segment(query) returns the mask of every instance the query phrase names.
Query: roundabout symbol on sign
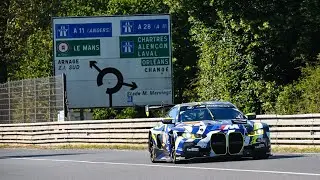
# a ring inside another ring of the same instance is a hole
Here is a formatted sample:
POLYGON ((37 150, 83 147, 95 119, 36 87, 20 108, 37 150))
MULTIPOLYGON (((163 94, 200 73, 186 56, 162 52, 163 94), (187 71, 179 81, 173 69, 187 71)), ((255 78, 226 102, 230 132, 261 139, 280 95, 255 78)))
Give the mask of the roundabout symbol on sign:
POLYGON ((99 86, 103 85, 103 77, 108 74, 112 74, 116 76, 117 78, 117 83, 114 87, 110 88, 107 88, 106 92, 109 96, 109 106, 112 107, 112 94, 116 93, 117 92, 121 89, 123 85, 126 86, 131 87, 131 90, 133 90, 137 88, 137 86, 135 82, 132 82, 132 84, 125 83, 124 80, 123 76, 120 71, 115 68, 109 67, 105 68, 101 70, 96 64, 98 62, 94 61, 90 61, 89 64, 90 68, 92 68, 94 67, 99 73, 97 77, 97 85, 99 86))

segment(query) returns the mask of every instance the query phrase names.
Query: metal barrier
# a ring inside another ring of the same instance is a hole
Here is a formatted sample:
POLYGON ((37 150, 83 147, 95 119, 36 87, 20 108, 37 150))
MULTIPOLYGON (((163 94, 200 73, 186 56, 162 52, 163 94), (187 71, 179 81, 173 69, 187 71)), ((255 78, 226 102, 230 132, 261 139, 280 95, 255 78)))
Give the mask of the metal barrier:
POLYGON ((291 145, 316 146, 320 146, 320 114, 300 114, 296 115, 259 115, 256 121, 261 122, 267 123, 270 127, 272 144, 277 145, 291 145))
MULTIPOLYGON (((124 119, 102 120, 73 121, 61 122, 28 123, 14 124, 0 124, 0 144, 34 144, 45 145, 66 143, 69 144, 77 143, 116 144, 144 144, 147 142, 148 132, 149 128, 157 124, 160 120, 159 118, 150 118, 146 119, 124 119)), ((304 114, 302 115, 258 115, 256 121, 260 122, 264 122, 270 125, 272 141, 272 144, 277 145, 299 145, 316 146, 320 147, 320 114, 304 114)))

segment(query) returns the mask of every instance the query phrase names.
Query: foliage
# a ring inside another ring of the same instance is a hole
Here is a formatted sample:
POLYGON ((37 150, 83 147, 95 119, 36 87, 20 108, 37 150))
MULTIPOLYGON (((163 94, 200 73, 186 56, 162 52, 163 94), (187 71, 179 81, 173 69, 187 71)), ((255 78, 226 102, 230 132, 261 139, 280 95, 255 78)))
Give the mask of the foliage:
POLYGON ((7 47, 5 37, 7 24, 8 16, 8 9, 10 1, 8 0, 3 0, 0 5, 0 83, 3 83, 7 81, 7 64, 8 62, 6 58, 7 50, 8 50, 7 47))
POLYGON ((104 108, 94 109, 93 114, 93 119, 98 120, 115 119, 120 119, 133 118, 137 118, 141 117, 141 113, 137 108, 133 107, 129 107, 121 109, 109 108, 104 108))
MULTIPOLYGON (((255 65, 256 55, 252 49, 259 47, 259 41, 253 39, 254 35, 250 33, 251 25, 242 21, 236 22, 229 16, 222 13, 222 11, 217 11, 214 25, 210 26, 195 17, 191 19, 194 25, 191 32, 193 33, 194 41, 198 44, 200 57, 197 90, 200 100, 224 100, 233 102, 241 109, 245 112, 251 112, 262 113, 272 111, 273 103, 275 98, 276 86, 275 82, 271 81, 264 81, 261 76, 257 71, 257 66, 255 65), (241 34, 238 33, 243 29, 241 34)), ((265 31, 267 27, 261 29, 261 31, 265 31)))
POLYGON ((10 0, 10 3, 6 36, 7 42, 7 46, 10 50, 7 55, 7 61, 10 62, 9 67, 9 77, 14 80, 37 77, 44 77, 52 74, 51 47, 52 42, 51 37, 51 19, 52 15, 55 11, 54 0, 52 4, 45 0, 36 0, 26 1, 10 0))
POLYGON ((301 96, 301 100, 300 107, 301 108, 303 113, 319 113, 320 111, 320 65, 316 66, 318 67, 310 67, 306 68, 303 70, 304 76, 301 81, 297 86, 298 89, 302 92, 301 96))
POLYGON ((40 30, 29 36, 27 40, 26 41, 26 46, 31 48, 26 49, 24 54, 21 58, 19 64, 19 68, 20 70, 14 73, 14 77, 25 79, 30 78, 47 77, 52 75, 52 67, 51 63, 52 63, 51 59, 52 53, 52 41, 50 40, 51 36, 50 29, 45 29, 47 30, 40 30))
POLYGON ((277 99, 276 108, 276 112, 279 114, 297 114, 295 113, 299 112, 299 104, 298 106, 301 97, 301 93, 297 88, 295 83, 291 84, 290 84, 284 87, 283 91, 281 92, 280 93, 277 99))
POLYGON ((126 108, 122 110, 121 111, 116 117, 118 119, 134 118, 137 118, 138 116, 138 111, 133 107, 129 107, 127 108, 126 108))
POLYGON ((198 64, 199 71, 196 83, 197 93, 201 100, 219 99, 232 101, 241 109, 246 112, 267 113, 275 112, 275 106, 277 97, 283 86, 293 82, 299 78, 301 70, 307 63, 311 63, 315 61, 315 54, 320 51, 320 46, 314 43, 319 37, 318 28, 304 28, 307 27, 319 27, 318 20, 320 16, 317 1, 262 1, 251 0, 240 3, 228 0, 217 0, 185 1, 175 0, 171 2, 173 11, 183 12, 187 11, 189 16, 189 20, 192 24, 191 31, 194 42, 199 49, 198 53, 199 57, 198 64))
POLYGON ((117 111, 115 109, 111 108, 97 108, 93 110, 93 119, 96 120, 114 119, 116 116, 117 115, 117 111))
POLYGON ((174 76, 175 98, 175 103, 178 103, 192 101, 196 101, 197 97, 194 84, 196 80, 195 76, 198 71, 197 62, 197 49, 198 49, 192 41, 192 35, 189 33, 192 25, 189 21, 189 17, 188 12, 184 9, 178 9, 180 8, 175 6, 178 4, 173 1, 169 0, 164 0, 165 4, 167 4, 170 8, 170 14, 172 18, 172 49, 174 58, 173 61, 174 76))
MULTIPOLYGON (((193 101, 218 99, 231 101, 245 112, 268 113, 298 113, 319 112, 319 68, 317 56, 320 52, 320 2, 313 0, 303 0, 263 1, 251 0, 237 2, 229 0, 118 0, 98 1, 94 0, 82 1, 72 0, 68 1, 62 0, 31 0, 27 1, 11 0, 4 0, 0 6, 0 68, 3 75, 8 67, 8 77, 13 80, 48 76, 52 75, 52 43, 51 18, 55 16, 85 16, 147 14, 170 13, 172 20, 172 39, 175 103, 193 101)), ((135 116, 142 117, 140 110, 132 108, 121 111, 110 108, 94 110, 96 119, 119 118, 135 116)))
MULTIPOLYGON (((277 113, 282 114, 310 113, 320 113, 320 103, 319 105, 320 99, 320 63, 319 61, 319 65, 314 67, 310 65, 302 70, 303 74, 299 81, 295 83, 287 85, 284 89, 280 94, 277 101, 277 113)), ((320 61, 320 57, 319 60, 320 61)))

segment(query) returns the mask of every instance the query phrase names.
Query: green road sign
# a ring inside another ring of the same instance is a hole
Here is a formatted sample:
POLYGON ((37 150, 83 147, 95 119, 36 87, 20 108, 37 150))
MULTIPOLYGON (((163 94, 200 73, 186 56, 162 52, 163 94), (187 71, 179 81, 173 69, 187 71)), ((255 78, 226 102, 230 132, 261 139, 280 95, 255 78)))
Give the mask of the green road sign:
POLYGON ((157 57, 169 57, 170 53, 170 42, 169 35, 157 35, 151 36, 153 35, 149 36, 127 36, 119 37, 120 39, 120 58, 138 58, 157 57))
POLYGON ((63 57, 82 56, 99 56, 100 54, 100 40, 67 40, 65 41, 57 41, 56 44, 56 57, 63 57))
POLYGON ((151 59, 151 58, 149 59, 141 59, 141 65, 144 66, 159 66, 166 65, 170 65, 170 61, 169 58, 155 58, 151 59))

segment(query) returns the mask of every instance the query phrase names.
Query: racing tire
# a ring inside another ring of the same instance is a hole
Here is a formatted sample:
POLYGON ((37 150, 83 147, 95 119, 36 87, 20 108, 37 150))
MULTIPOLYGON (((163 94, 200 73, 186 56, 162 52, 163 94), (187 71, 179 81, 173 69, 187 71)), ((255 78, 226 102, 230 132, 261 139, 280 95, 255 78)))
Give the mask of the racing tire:
POLYGON ((149 136, 149 144, 148 142, 149 147, 150 159, 152 163, 158 162, 156 161, 156 157, 155 148, 156 148, 151 138, 151 136, 149 136))
POLYGON ((172 163, 177 164, 181 164, 185 162, 187 160, 178 160, 176 154, 175 147, 174 143, 175 145, 174 141, 171 141, 171 142, 173 145, 171 149, 171 155, 172 163))
POLYGON ((175 164, 179 163, 178 162, 176 155, 175 149, 174 151, 173 149, 172 156, 172 162, 175 164))
POLYGON ((177 163, 177 159, 176 154, 175 147, 173 144, 171 152, 171 154, 172 161, 175 165, 177 163))
POLYGON ((179 160, 177 160, 176 151, 175 146, 175 142, 173 138, 172 137, 171 142, 172 145, 171 152, 172 163, 177 164, 179 163, 179 160))

